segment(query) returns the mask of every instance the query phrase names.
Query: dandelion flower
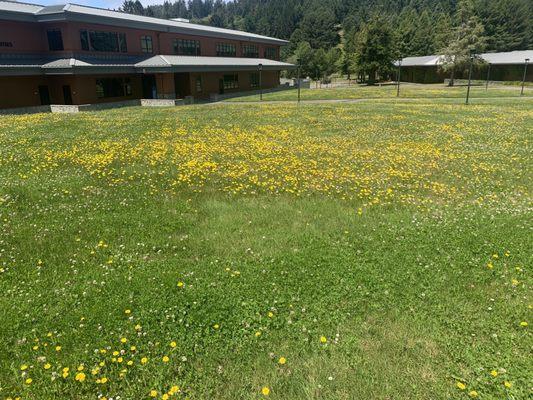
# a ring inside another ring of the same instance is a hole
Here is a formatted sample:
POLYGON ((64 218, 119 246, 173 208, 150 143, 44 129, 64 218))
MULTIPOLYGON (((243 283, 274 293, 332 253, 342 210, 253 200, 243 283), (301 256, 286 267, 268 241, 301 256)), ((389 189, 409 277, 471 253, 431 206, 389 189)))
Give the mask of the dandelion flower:
POLYGON ((512 383, 508 381, 504 381, 504 383, 503 383, 506 388, 510 388, 512 387, 512 383))
POLYGON ((523 327, 527 327, 528 325, 529 324, 525 321, 521 321, 523 322, 520 322, 520 326, 523 327))
POLYGON ((161 398, 163 399, 161 400, 167 400, 169 399, 169 395, 166 393, 164 394, 163 394, 161 398))
POLYGON ((261 389, 261 393, 265 396, 268 396, 270 394, 270 390, 269 387, 265 386, 261 389))
POLYGON ((44 366, 44 369, 47 370, 51 368, 51 364, 50 363, 46 363, 44 366))
POLYGON ((101 383, 104 384, 108 382, 108 378, 104 377, 103 376, 100 380, 101 383))
POLYGON ((30 378, 27 378, 25 381, 26 384, 28 385, 32 383, 34 381, 30 378))
POLYGON ((163 356, 162 361, 166 363, 170 361, 168 360, 170 360, 168 356, 163 356))
POLYGON ((466 389, 466 385, 463 383, 459 381, 456 384, 457 388, 461 389, 459 390, 464 390, 466 389))
POLYGON ((124 337, 120 339, 121 343, 127 343, 127 338, 124 337))
POLYGON ((62 347, 60 346, 56 346, 55 349, 56 352, 62 351, 61 350, 62 347))
POLYGON ((142 359, 141 357, 141 364, 143 364, 143 365, 147 363, 148 361, 147 357, 143 357, 142 359))
POLYGON ((327 338, 325 336, 321 336, 320 338, 320 342, 324 344, 327 343, 327 338))
POLYGON ((131 314, 131 310, 130 309, 126 309, 125 312, 126 316, 127 315, 131 314))
POLYGON ((493 370, 490 372, 491 376, 495 377, 498 376, 498 371, 494 370, 493 370))
POLYGON ((284 357, 280 357, 278 361, 279 364, 282 365, 286 364, 286 358, 284 357))
POLYGON ((26 365, 21 365, 20 370, 23 371, 28 369, 28 366, 26 365))
POLYGON ((273 312, 268 311, 270 312, 268 312, 268 317, 271 318, 275 317, 274 316, 273 312))
POLYGON ((84 382, 86 378, 86 375, 82 372, 80 372, 76 374, 75 379, 76 381, 80 382, 84 382))
POLYGON ((175 348, 177 345, 178 344, 174 341, 170 343, 170 347, 175 348))
POLYGON ((155 390, 151 390, 149 394, 151 398, 152 397, 154 398, 157 397, 158 393, 156 390, 155 390))
POLYGON ((218 329, 220 328, 219 324, 214 324, 213 328, 217 330, 218 329))
POLYGON ((179 386, 175 385, 171 387, 169 391, 170 394, 173 395, 179 392, 180 390, 179 386))
POLYGON ((177 285, 180 289, 181 288, 184 286, 184 283, 180 281, 180 282, 177 283, 177 285))
POLYGON ((473 398, 476 398, 478 396, 478 392, 474 390, 473 390, 469 392, 469 396, 473 398))
POLYGON ((84 365, 79 365, 77 369, 79 371, 83 371, 84 369, 84 365))

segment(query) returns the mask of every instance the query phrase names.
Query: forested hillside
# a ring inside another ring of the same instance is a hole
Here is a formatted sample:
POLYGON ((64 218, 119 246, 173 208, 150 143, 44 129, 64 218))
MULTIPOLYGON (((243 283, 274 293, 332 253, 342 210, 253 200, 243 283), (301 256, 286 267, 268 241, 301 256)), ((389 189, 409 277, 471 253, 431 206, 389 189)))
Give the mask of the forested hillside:
POLYGON ((188 0, 166 1, 162 4, 143 7, 139 1, 125 0, 121 10, 129 12, 168 19, 178 17, 190 19, 194 22, 247 31, 290 40, 290 44, 283 49, 282 58, 294 61, 299 58, 308 76, 322 77, 339 70, 346 74, 375 68, 378 75, 387 73, 386 68, 391 58, 445 53, 465 45, 470 52, 523 50, 533 48, 533 1, 529 0, 235 0, 231 1, 215 0, 188 0))
MULTIPOLYGON (((123 8, 125 11, 164 18, 175 18, 180 17, 215 26, 244 30, 285 39, 292 39, 293 43, 308 41, 313 48, 329 48, 339 43, 340 39, 339 32, 347 32, 356 31, 376 13, 386 17, 387 22, 399 37, 402 43, 402 52, 406 55, 426 55, 434 52, 444 45, 446 31, 451 23, 456 6, 457 0, 237 0, 226 2, 219 0, 166 1, 161 5, 149 6, 145 8, 138 1, 125 1, 123 8)), ((533 48, 533 2, 529 0, 474 0, 475 11, 484 27, 488 41, 486 50, 505 51, 533 48)))

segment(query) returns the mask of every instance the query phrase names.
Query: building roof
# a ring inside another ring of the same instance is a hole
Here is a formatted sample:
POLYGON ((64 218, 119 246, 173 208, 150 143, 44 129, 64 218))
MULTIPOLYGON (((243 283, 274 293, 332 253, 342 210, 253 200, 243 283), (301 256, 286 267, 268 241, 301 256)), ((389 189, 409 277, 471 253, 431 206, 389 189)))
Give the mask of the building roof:
POLYGON ((257 70, 261 63, 263 70, 274 70, 291 69, 296 67, 292 64, 267 59, 249 58, 221 57, 187 56, 167 55, 157 55, 136 64, 136 68, 155 68, 163 70, 171 70, 174 72, 184 71, 183 72, 229 71, 237 69, 240 70, 257 70))
POLYGON ((30 74, 37 75, 73 74, 110 73, 144 73, 167 72, 178 72, 241 71, 258 70, 260 63, 264 70, 283 70, 295 68, 293 64, 286 63, 267 59, 191 56, 159 55, 148 57, 126 56, 104 57, 81 55, 74 54, 70 57, 56 57, 32 55, 15 55, 5 54, 0 56, 0 75, 26 75, 30 74))
MULTIPOLYGON (((484 53, 479 56, 486 62, 495 65, 499 64, 503 65, 520 64, 524 64, 526 58, 533 62, 533 50, 522 50, 520 51, 494 53, 484 53)), ((432 56, 412 57, 407 57, 402 59, 402 66, 436 66, 441 64, 444 56, 440 55, 430 55, 432 56)), ((398 61, 396 61, 394 65, 398 66, 398 61)))
POLYGON ((252 41, 280 45, 289 43, 284 40, 246 32, 191 23, 182 21, 164 19, 135 15, 117 11, 68 3, 63 5, 43 6, 35 4, 16 2, 8 0, 0 0, 0 19, 11 19, 38 22, 67 21, 74 21, 99 24, 107 24, 115 26, 142 29, 147 29, 166 32, 222 38, 237 40, 252 41))

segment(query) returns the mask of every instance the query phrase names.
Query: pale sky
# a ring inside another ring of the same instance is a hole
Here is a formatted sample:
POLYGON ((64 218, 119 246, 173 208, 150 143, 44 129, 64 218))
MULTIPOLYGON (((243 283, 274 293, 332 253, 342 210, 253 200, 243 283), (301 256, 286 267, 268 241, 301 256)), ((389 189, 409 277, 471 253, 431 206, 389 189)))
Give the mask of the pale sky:
MULTIPOLYGON (((38 4, 43 5, 47 5, 71 3, 80 4, 98 7, 105 8, 109 8, 114 9, 119 7, 123 2, 123 0, 26 0, 26 2, 38 4)), ((143 5, 158 4, 162 4, 165 0, 140 0, 143 5)))

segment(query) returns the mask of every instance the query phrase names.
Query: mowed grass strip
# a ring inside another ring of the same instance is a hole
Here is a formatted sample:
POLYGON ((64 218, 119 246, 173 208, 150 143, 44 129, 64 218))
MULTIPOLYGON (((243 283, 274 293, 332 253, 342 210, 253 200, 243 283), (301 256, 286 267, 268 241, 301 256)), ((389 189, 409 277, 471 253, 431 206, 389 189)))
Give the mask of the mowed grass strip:
POLYGON ((530 101, 487 100, 470 107, 431 100, 329 105, 222 105, 153 110, 134 108, 74 115, 3 116, 0 120, 0 311, 0 398, 44 399, 163 398, 224 399, 484 398, 526 398, 531 395, 530 335, 531 309, 531 142, 533 109, 530 101))

